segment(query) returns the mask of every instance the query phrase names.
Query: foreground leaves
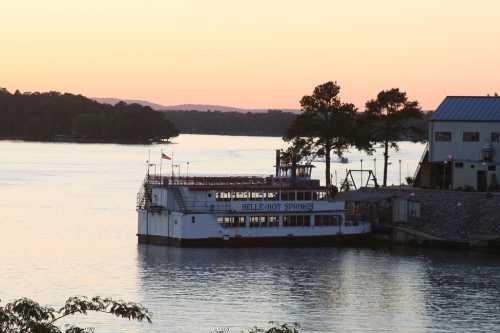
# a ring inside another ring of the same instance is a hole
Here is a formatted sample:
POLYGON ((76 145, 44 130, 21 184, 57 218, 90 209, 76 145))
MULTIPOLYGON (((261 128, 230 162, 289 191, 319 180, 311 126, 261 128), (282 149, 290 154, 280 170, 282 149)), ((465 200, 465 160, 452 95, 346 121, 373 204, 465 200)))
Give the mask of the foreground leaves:
POLYGON ((11 333, 23 332, 24 333, 75 333, 92 332, 92 328, 83 328, 72 325, 63 330, 56 325, 57 321, 65 317, 77 314, 86 315, 90 312, 97 312, 110 314, 120 318, 139 321, 146 321, 151 323, 151 316, 147 309, 142 305, 137 303, 131 302, 118 301, 111 298, 102 298, 98 296, 91 298, 83 296, 77 296, 69 298, 61 308, 57 310, 51 307, 43 306, 33 300, 26 298, 22 298, 6 304, 5 306, 0 306, 0 332, 11 333))

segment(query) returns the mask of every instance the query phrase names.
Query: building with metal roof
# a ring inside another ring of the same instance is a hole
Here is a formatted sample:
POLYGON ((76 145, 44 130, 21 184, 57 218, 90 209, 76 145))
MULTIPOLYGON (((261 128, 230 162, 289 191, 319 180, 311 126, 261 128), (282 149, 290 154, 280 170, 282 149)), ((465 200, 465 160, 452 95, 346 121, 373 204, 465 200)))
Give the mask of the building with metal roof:
POLYGON ((432 115, 431 117, 431 121, 487 121, 487 122, 492 121, 500 122, 500 96, 447 96, 432 115))
POLYGON ((415 178, 416 185, 426 187, 453 189, 472 189, 484 191, 498 187, 496 171, 500 169, 500 96, 447 96, 432 115, 429 122, 429 132, 428 145, 425 151, 415 178))

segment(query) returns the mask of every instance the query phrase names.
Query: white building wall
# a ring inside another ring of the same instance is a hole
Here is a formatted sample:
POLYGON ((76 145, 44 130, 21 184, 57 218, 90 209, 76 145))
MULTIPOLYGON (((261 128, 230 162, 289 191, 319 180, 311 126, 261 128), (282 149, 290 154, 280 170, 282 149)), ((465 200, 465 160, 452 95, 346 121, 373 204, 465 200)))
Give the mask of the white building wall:
MULTIPOLYGON (((467 187, 471 187, 477 190, 477 175, 478 171, 486 171, 487 186, 492 185, 492 181, 493 175, 497 175, 497 171, 492 171, 488 170, 488 164, 480 162, 463 162, 463 167, 458 168, 454 165, 453 172, 453 189, 458 189, 467 187)), ((500 165, 495 167, 500 168, 500 165)))
POLYGON ((454 160, 481 160, 481 150, 487 144, 492 144, 495 151, 494 158, 494 162, 500 162, 500 143, 496 142, 490 143, 491 132, 500 132, 500 122, 485 122, 431 121, 429 127, 429 133, 431 142, 430 149, 430 158, 432 162, 448 160, 450 155, 454 160), (463 142, 463 132, 480 132, 480 139, 476 142, 463 142), (451 141, 435 141, 435 132, 451 132, 451 141))

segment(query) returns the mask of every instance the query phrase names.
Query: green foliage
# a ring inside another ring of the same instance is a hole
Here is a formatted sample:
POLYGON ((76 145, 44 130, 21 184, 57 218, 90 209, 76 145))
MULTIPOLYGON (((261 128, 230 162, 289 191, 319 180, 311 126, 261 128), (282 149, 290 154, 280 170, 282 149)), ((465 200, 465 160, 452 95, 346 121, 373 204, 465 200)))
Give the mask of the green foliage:
POLYGON ((250 330, 248 333, 299 333, 300 324, 296 323, 288 324, 287 323, 281 324, 275 322, 271 322, 269 323, 273 326, 271 328, 265 329, 258 328, 256 327, 250 330))
POLYGON ((21 93, 17 91, 13 95, 3 88, 0 92, 0 137, 17 138, 32 140, 51 141, 60 136, 81 140, 92 141, 145 142, 171 138, 178 135, 178 131, 164 113, 155 111, 150 108, 136 104, 128 104, 121 102, 114 106, 93 101, 80 95, 62 94, 57 92, 39 93, 21 93))
MULTIPOLYGON (((243 333, 299 333, 300 324, 296 323, 289 324, 287 323, 282 324, 275 322, 272 321, 268 323, 272 326, 271 327, 266 329, 257 327, 254 327, 249 330, 245 332, 240 332, 243 333)), ((229 329, 219 329, 221 330, 217 330, 210 332, 213 333, 229 333, 229 329)))
POLYGON ((358 125, 356 113, 357 109, 352 103, 342 103, 339 95, 340 91, 340 86, 330 81, 316 87, 311 95, 304 96, 301 100, 302 112, 297 117, 290 127, 284 140, 288 142, 292 142, 292 146, 291 150, 301 157, 309 156, 318 157, 325 157, 326 165, 325 175, 327 186, 331 185, 330 172, 330 165, 331 151, 340 158, 352 145, 369 151, 370 146, 368 141, 363 142, 363 138, 357 130, 358 125))
POLYGON ((281 150, 281 161, 287 164, 291 164, 294 158, 297 163, 307 160, 307 162, 310 162, 314 155, 312 151, 312 147, 311 146, 310 141, 300 137, 296 137, 291 140, 291 143, 286 150, 281 150))
POLYGON ((387 170, 389 153, 389 149, 399 150, 398 141, 404 138, 409 140, 418 141, 422 139, 422 129, 416 125, 412 120, 423 118, 423 113, 417 101, 409 101, 406 93, 396 88, 382 91, 378 94, 376 99, 370 100, 366 103, 366 110, 362 117, 362 121, 365 125, 364 128, 369 140, 373 143, 382 143, 384 150, 384 173, 383 186, 387 185, 387 170))
POLYGON ((151 322, 151 316, 147 309, 140 304, 131 302, 116 301, 110 298, 74 296, 69 298, 61 308, 57 309, 50 307, 41 305, 34 301, 27 298, 22 298, 6 304, 5 306, 0 306, 0 332, 7 333, 16 333, 20 332, 27 333, 74 333, 93 332, 92 328, 83 328, 72 325, 67 326, 65 331, 56 325, 57 321, 68 316, 79 314, 86 315, 90 312, 97 312, 110 314, 120 318, 125 318, 131 320, 151 322))

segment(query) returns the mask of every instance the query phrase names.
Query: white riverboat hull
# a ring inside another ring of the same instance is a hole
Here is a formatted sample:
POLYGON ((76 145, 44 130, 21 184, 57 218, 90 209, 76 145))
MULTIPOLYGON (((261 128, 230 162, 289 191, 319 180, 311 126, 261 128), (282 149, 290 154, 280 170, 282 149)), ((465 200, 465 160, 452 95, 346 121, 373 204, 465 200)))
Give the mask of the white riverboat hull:
POLYGON ((303 226, 284 226, 281 217, 277 226, 255 227, 250 227, 247 220, 245 226, 226 228, 217 221, 217 214, 186 214, 178 212, 138 210, 138 239, 139 243, 181 246, 226 246, 230 247, 245 246, 332 246, 340 244, 362 241, 371 230, 369 223, 353 222, 342 220, 336 225, 328 226, 317 226, 313 225, 303 226))

